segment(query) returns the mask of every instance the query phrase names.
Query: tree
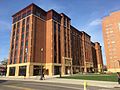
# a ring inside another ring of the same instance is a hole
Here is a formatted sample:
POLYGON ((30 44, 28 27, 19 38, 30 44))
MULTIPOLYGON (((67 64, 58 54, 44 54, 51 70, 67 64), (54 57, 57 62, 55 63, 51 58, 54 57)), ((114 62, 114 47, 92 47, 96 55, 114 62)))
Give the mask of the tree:
POLYGON ((2 66, 3 64, 5 66, 5 70, 4 74, 6 75, 7 69, 7 65, 8 59, 7 58, 3 58, 5 59, 0 62, 2 66))
POLYGON ((7 66, 8 59, 7 58, 3 58, 5 59, 0 62, 2 65, 6 65, 7 66))

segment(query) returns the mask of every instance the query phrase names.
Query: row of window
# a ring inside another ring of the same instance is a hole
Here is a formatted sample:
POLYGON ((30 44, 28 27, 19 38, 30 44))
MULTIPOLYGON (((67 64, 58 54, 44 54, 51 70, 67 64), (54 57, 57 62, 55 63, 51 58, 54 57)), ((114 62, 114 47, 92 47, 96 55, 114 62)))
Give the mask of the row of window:
MULTIPOLYGON (((20 51, 19 63, 22 63, 23 52, 25 52, 24 48, 25 49, 29 50, 28 49, 28 44, 29 30, 29 20, 30 22, 29 16, 27 19, 23 19, 22 21, 22 25, 21 38, 20 51), (23 47, 24 45, 24 37, 25 39, 25 47, 23 47), (25 27, 26 27, 26 33, 24 33, 25 31, 25 27), (25 22, 26 22, 26 26, 25 26, 25 22)), ((18 21, 17 26, 16 28, 16 24, 14 24, 13 29, 13 35, 12 44, 11 51, 11 55, 10 59, 11 57, 10 64, 12 63, 12 58, 14 53, 14 62, 13 62, 15 65, 17 57, 18 55, 17 56, 18 50, 18 43, 19 37, 20 25, 20 21, 19 23, 18 21), (14 44, 15 46, 15 51, 14 48, 14 44), (15 37, 16 35, 16 39, 15 37)), ((28 54, 24 55, 24 62, 27 62, 27 55, 28 54)))
POLYGON ((57 44, 58 46, 58 63, 61 63, 61 46, 60 43, 61 45, 60 40, 60 27, 59 23, 57 28, 56 25, 57 27, 57 23, 55 21, 54 23, 54 63, 57 63, 57 44), (57 42, 56 30, 58 28, 58 45, 57 42))
POLYGON ((21 19, 22 19, 31 14, 33 13, 31 12, 33 11, 29 10, 28 11, 24 13, 13 18, 13 23, 14 23, 20 20, 21 19))

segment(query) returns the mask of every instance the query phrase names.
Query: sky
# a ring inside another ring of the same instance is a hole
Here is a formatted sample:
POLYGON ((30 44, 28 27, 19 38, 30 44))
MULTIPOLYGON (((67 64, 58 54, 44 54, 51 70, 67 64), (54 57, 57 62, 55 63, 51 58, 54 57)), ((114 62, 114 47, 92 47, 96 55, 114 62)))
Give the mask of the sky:
POLYGON ((11 31, 12 25, 12 15, 18 11, 22 9, 28 5, 32 3, 34 3, 43 9, 47 11, 50 9, 53 9, 60 13, 64 13, 71 18, 71 24, 75 27, 81 31, 85 31, 86 32, 91 36, 91 40, 94 42, 100 42, 100 43, 102 47, 102 51, 104 64, 106 64, 106 60, 105 56, 103 39, 102 32, 102 27, 101 23, 102 19, 110 13, 114 11, 120 10, 120 0, 0 0, 0 60, 3 60, 4 58, 8 58, 9 54, 10 42, 11 31))

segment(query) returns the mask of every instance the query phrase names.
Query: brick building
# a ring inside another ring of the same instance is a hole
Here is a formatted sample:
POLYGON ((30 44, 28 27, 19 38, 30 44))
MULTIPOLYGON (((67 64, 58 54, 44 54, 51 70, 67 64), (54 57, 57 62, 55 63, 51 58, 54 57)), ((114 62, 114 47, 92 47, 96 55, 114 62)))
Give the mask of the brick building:
POLYGON ((120 11, 116 11, 118 12, 112 12, 110 15, 103 18, 102 24, 104 41, 105 51, 106 56, 107 66, 108 71, 115 72, 120 72, 120 11))
MULTIPOLYGON (((93 72, 95 71, 94 66, 93 57, 99 57, 95 54, 96 56, 93 55, 92 46, 90 37, 87 33, 78 30, 71 25, 71 19, 63 13, 57 13, 56 11, 52 10, 47 11, 47 12, 42 9, 34 4, 32 4, 13 15, 12 31, 11 35, 10 52, 8 63, 7 74, 7 76, 28 76, 26 77, 40 75, 40 70, 44 70, 46 74, 51 76, 53 75, 57 75, 61 73, 62 75, 75 73, 82 72, 93 72)), ((96 68, 98 68, 98 58, 95 58, 94 61, 96 61, 96 68)), ((101 47, 98 43, 97 47, 101 47)), ((96 52, 97 48, 96 49, 94 45, 95 52, 96 52)), ((101 52, 97 52, 101 55, 102 56, 101 52)), ((102 62, 101 62, 101 65, 103 65, 102 62)), ((101 58, 101 61, 102 61, 102 57, 101 58)))

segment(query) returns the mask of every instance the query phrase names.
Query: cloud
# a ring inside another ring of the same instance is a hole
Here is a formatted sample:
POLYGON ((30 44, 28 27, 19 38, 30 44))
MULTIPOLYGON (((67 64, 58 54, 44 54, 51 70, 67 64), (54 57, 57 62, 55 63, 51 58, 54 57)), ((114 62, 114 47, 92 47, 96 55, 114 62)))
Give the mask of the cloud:
POLYGON ((11 23, 4 21, 0 21, 0 30, 4 29, 5 30, 10 30, 11 28, 11 23))
POLYGON ((96 26, 100 25, 102 20, 100 19, 96 19, 92 21, 87 25, 92 26, 96 26))

